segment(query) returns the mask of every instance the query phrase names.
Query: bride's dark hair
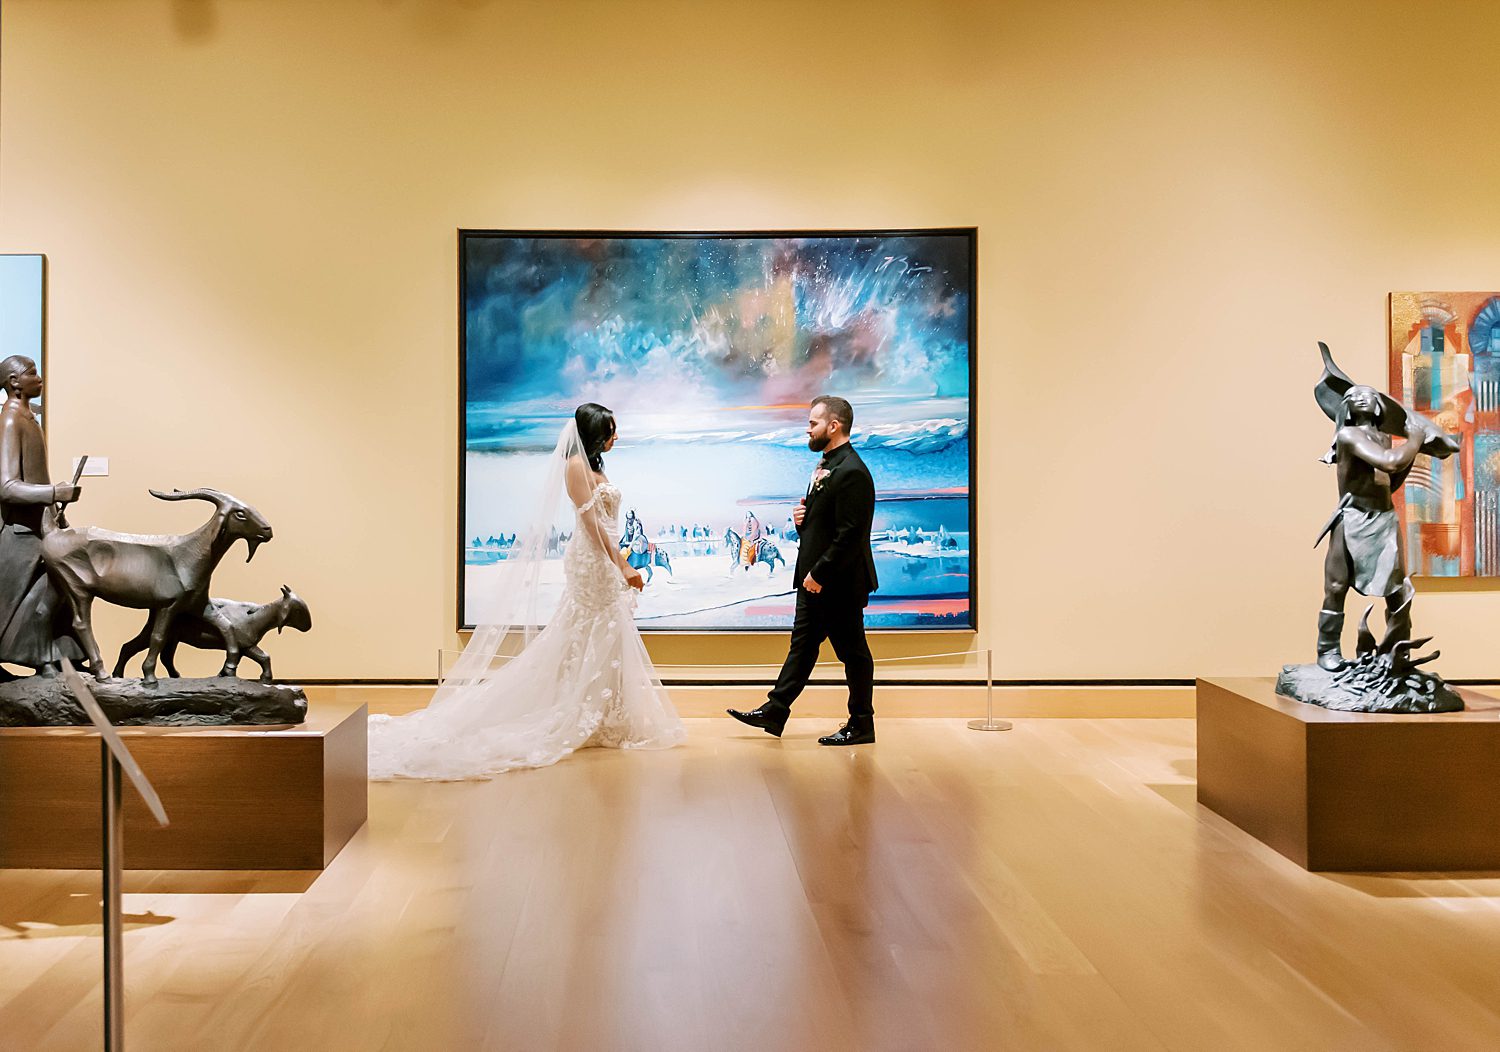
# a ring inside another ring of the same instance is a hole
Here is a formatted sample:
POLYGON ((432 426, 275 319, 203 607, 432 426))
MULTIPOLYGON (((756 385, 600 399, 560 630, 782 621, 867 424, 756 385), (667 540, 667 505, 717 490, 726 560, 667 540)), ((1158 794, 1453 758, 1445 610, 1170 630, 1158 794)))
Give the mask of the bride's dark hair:
POLYGON ((612 412, 607 408, 596 403, 584 403, 575 409, 575 421, 583 451, 592 469, 597 473, 603 473, 602 455, 605 444, 616 432, 616 424, 612 412))

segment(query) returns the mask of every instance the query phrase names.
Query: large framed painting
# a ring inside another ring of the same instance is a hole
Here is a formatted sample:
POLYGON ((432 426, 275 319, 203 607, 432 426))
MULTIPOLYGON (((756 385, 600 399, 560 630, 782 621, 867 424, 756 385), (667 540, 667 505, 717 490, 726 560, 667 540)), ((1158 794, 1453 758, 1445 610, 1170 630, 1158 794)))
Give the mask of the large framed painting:
MULTIPOLYGON (((19 354, 31 358, 42 372, 45 368, 45 257, 39 254, 0 254, 0 360, 19 354)), ((40 399, 37 403, 39 419, 45 422, 40 399)))
MULTIPOLYGON (((529 504, 557 435, 578 404, 597 401, 614 411, 620 433, 605 470, 623 492, 620 545, 635 552, 648 580, 636 613, 642 629, 668 631, 784 630, 792 624, 797 537, 790 517, 818 460, 805 443, 809 400, 820 394, 839 394, 855 407, 853 441, 877 483, 873 537, 880 586, 866 613, 870 629, 968 630, 976 627, 973 465, 976 231, 970 228, 855 232, 623 233, 460 231, 461 470, 459 627, 486 623, 497 575, 531 512, 529 504)), ((573 527, 570 509, 560 508, 547 583, 561 589, 560 551, 573 527)))
POLYGON ((1390 295, 1389 383, 1394 398, 1436 419, 1444 431, 1461 435, 1460 454, 1443 460, 1420 456, 1397 500, 1404 527, 1410 573, 1438 577, 1500 576, 1500 292, 1397 292, 1390 295))

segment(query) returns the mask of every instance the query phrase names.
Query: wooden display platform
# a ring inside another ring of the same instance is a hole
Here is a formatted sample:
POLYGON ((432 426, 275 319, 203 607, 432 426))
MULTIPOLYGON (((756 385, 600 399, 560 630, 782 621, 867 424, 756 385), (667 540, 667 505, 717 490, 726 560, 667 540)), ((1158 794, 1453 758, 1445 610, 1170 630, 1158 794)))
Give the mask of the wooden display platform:
POLYGON ((1413 715, 1334 712, 1278 696, 1270 678, 1197 680, 1197 800, 1308 870, 1379 871, 1500 871, 1500 699, 1460 689, 1468 709, 1457 713, 1413 715))
MULTIPOLYGON (((129 869, 323 869, 363 825, 367 816, 367 717, 365 707, 313 707, 305 725, 190 728, 122 727, 118 731, 159 794, 172 824, 159 829, 135 793, 125 793, 124 856, 129 869)), ((74 869, 100 866, 100 736, 89 728, 0 728, 0 868, 74 869)))

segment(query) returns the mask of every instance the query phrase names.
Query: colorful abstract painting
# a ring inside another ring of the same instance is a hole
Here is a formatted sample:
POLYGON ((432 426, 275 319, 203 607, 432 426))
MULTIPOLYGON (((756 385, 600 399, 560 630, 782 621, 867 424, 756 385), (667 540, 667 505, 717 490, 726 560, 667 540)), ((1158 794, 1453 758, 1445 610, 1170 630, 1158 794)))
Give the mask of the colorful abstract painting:
POLYGON ((1444 430, 1462 436, 1461 454, 1441 461, 1420 456, 1397 500, 1404 526, 1409 573, 1439 577, 1500 576, 1500 292, 1398 292, 1390 296, 1389 384, 1393 398, 1435 419, 1444 430))
MULTIPOLYGON (((561 427, 580 402, 599 402, 615 412, 620 433, 605 470, 623 492, 621 546, 650 549, 636 618, 643 629, 706 631, 785 630, 793 618, 797 537, 790 518, 819 459, 805 445, 808 402, 821 393, 841 395, 855 406, 853 441, 877 483, 877 504, 872 534, 880 585, 866 613, 870 629, 966 629, 974 627, 971 452, 975 233, 972 229, 843 234, 577 234, 464 231, 460 234, 463 396, 460 622, 483 624, 497 572, 527 521, 528 503, 561 427), (772 545, 757 555, 739 540, 755 530, 772 545)), ((561 590, 560 550, 574 524, 566 508, 560 508, 548 588, 561 590)))

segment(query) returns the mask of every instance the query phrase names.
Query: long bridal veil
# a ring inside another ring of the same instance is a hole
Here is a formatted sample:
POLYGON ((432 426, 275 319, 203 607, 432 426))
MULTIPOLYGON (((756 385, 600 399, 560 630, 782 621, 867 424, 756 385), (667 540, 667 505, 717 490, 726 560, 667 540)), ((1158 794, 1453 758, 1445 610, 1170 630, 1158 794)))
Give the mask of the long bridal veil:
MULTIPOLYGON (((550 546, 557 546, 560 535, 557 524, 566 485, 568 460, 585 455, 576 423, 570 418, 562 429, 548 463, 531 519, 501 564, 492 587, 487 590, 485 621, 476 627, 458 660, 444 676, 432 701, 434 706, 479 682, 495 670, 497 659, 504 663, 522 653, 543 627, 543 575, 550 546)), ((582 483, 587 489, 586 500, 597 500, 597 485, 593 472, 584 472, 582 483)), ((514 494, 512 499, 523 500, 523 494, 514 494)))
POLYGON ((567 421, 550 456, 531 519, 485 586, 485 617, 425 708, 402 716, 370 717, 369 776, 449 779, 483 777, 518 767, 543 766, 583 746, 662 747, 680 742, 683 732, 633 622, 634 596, 613 561, 584 530, 593 530, 601 542, 614 543, 602 504, 620 499, 611 485, 600 485, 592 471, 574 472, 570 488, 568 462, 585 454, 575 422, 567 421), (558 528, 566 504, 577 514, 576 533, 561 560, 564 534, 558 528))

